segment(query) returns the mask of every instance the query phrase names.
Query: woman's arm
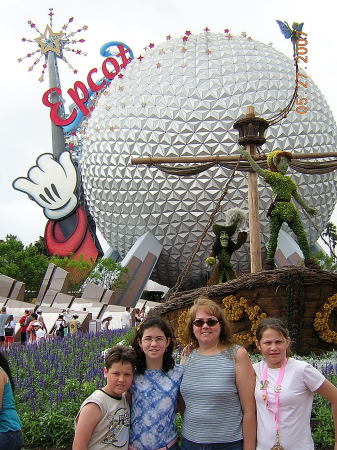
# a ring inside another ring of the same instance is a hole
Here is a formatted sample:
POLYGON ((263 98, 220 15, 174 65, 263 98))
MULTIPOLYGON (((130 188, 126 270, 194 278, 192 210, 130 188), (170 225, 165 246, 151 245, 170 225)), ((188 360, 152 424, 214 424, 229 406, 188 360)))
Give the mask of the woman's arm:
POLYGON ((335 441, 334 450, 337 450, 336 435, 337 437, 337 389, 332 383, 327 380, 326 379, 320 387, 316 392, 323 397, 329 401, 331 405, 331 409, 333 417, 334 422, 335 436, 335 441))
POLYGON ((100 408, 97 404, 93 403, 87 403, 82 409, 77 422, 76 427, 72 450, 88 450, 88 444, 92 436, 94 430, 96 426, 102 417, 102 413, 100 408))
POLYGON ((5 374, 1 369, 0 374, 0 410, 2 407, 2 401, 3 397, 4 387, 7 381, 7 379, 5 374))
POLYGON ((254 393, 255 389, 255 373, 247 352, 243 347, 240 347, 237 352, 236 357, 236 383, 243 413, 243 433, 244 443, 243 450, 255 450, 256 446, 256 410, 254 393))

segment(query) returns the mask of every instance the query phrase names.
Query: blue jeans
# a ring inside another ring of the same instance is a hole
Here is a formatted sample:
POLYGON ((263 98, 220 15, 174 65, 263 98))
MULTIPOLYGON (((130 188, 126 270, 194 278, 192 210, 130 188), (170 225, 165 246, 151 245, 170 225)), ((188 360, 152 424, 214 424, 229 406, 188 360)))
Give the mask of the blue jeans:
POLYGON ((242 450, 243 448, 243 440, 235 441, 236 442, 222 443, 197 443, 190 441, 183 437, 182 436, 181 449, 182 450, 242 450))
POLYGON ((19 431, 14 431, 0 432, 0 450, 20 450, 23 446, 22 435, 21 430, 17 430, 19 431))
POLYGON ((174 443, 170 448, 169 446, 169 450, 180 450, 180 448, 178 442, 174 443))

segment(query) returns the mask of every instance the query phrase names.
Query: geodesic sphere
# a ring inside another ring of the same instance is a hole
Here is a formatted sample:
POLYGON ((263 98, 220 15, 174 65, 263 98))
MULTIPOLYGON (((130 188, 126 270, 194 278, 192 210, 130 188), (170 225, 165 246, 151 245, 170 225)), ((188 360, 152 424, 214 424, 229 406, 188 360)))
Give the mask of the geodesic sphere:
MULTIPOLYGON (((293 61, 268 45, 242 37, 229 38, 225 35, 208 32, 190 36, 186 43, 179 39, 172 39, 146 51, 143 60, 133 60, 128 66, 122 79, 116 78, 109 88, 100 98, 87 126, 81 164, 84 188, 89 206, 99 228, 112 248, 124 256, 138 237, 149 229, 164 246, 152 279, 172 287, 187 260, 193 252, 231 172, 227 169, 216 166, 198 175, 181 177, 165 174, 157 168, 131 164, 131 157, 148 156, 200 156, 238 154, 238 133, 233 127, 234 122, 243 115, 247 106, 254 105, 257 116, 267 118, 286 106, 292 95, 295 81, 293 61)), ((268 129, 266 133, 267 142, 260 149, 265 153, 278 149, 294 152, 330 152, 336 149, 336 125, 326 101, 313 81, 308 76, 305 87, 299 86, 299 95, 308 101, 306 113, 291 112, 286 119, 268 129)), ((304 175, 295 172, 289 173, 298 184, 300 194, 312 206, 318 208, 318 214, 314 219, 316 230, 299 207, 311 243, 315 242, 319 232, 327 222, 333 209, 336 193, 335 172, 321 175, 304 175)), ((248 209, 247 196, 247 173, 237 172, 216 218, 218 224, 224 219, 221 212, 233 207, 248 209)), ((211 228, 195 257, 184 284, 185 288, 200 285, 209 270, 204 261, 211 251, 213 237, 211 228)), ((265 247, 270 233, 266 215, 271 199, 271 190, 261 178, 259 184, 261 235, 261 246, 265 247)), ((232 257, 238 270, 249 270, 249 247, 247 243, 232 257)))

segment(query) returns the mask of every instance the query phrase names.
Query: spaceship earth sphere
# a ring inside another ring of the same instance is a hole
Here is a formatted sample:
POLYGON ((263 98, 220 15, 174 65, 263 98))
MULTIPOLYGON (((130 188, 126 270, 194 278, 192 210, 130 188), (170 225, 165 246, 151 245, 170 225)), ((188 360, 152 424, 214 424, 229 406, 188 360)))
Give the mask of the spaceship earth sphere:
MULTIPOLYGON (((153 167, 131 165, 131 157, 150 156, 201 156, 238 154, 238 134, 233 125, 248 105, 254 105, 256 115, 267 118, 287 105, 294 89, 294 65, 292 60, 270 46, 247 38, 206 32, 189 36, 186 42, 181 39, 171 39, 146 51, 143 60, 135 59, 128 65, 123 78, 116 78, 108 89, 101 95, 86 127, 81 166, 84 189, 89 208, 101 232, 112 248, 124 256, 139 236, 150 230, 163 245, 163 250, 151 278, 171 287, 193 251, 230 174, 230 170, 216 166, 198 175, 181 177, 166 174, 153 167)), ((268 128, 266 135, 267 141, 260 149, 265 153, 278 149, 299 153, 335 151, 337 142, 336 125, 326 101, 312 79, 308 75, 306 87, 300 87, 299 94, 307 99, 308 112, 301 114, 293 111, 281 122, 268 128)), ((295 173, 289 173, 298 184, 301 195, 312 206, 319 210, 314 220, 315 226, 301 213, 311 244, 315 241, 329 219, 334 206, 336 193, 335 172, 321 175, 312 175, 295 173)), ((223 212, 232 207, 248 209, 247 190, 247 175, 243 172, 237 172, 216 218, 217 223, 223 221, 223 212)), ((209 270, 204 261, 211 249, 213 237, 211 230, 195 257, 184 284, 185 289, 195 287, 202 283, 209 270)), ((266 213, 271 200, 271 190, 263 180, 259 180, 261 243, 263 249, 268 241, 269 229, 266 213)), ((238 270, 249 270, 249 249, 246 243, 232 258, 238 270)))

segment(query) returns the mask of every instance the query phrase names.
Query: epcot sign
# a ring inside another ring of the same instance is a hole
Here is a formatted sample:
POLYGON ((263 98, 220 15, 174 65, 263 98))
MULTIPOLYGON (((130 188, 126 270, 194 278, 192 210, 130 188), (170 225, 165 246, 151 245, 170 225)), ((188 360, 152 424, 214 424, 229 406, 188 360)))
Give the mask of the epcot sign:
POLYGON ((63 118, 59 113, 59 109, 62 104, 62 101, 53 102, 50 98, 53 93, 57 94, 58 98, 62 96, 62 90, 58 87, 53 87, 47 90, 42 97, 42 101, 44 105, 50 108, 50 116, 51 120, 55 125, 62 126, 70 125, 77 117, 78 113, 78 109, 86 116, 90 114, 92 109, 88 108, 86 104, 90 97, 91 93, 100 91, 119 74, 120 70, 124 68, 133 60, 127 56, 127 53, 132 53, 128 47, 118 43, 117 47, 119 52, 116 56, 121 58, 122 62, 121 65, 114 57, 107 57, 103 62, 101 67, 105 78, 96 82, 92 79, 93 74, 97 73, 97 68, 94 68, 89 71, 87 77, 88 88, 82 81, 75 81, 73 89, 68 89, 67 92, 74 102, 77 107, 73 108, 70 114, 67 118, 63 118), (110 70, 111 64, 114 70, 110 70))

